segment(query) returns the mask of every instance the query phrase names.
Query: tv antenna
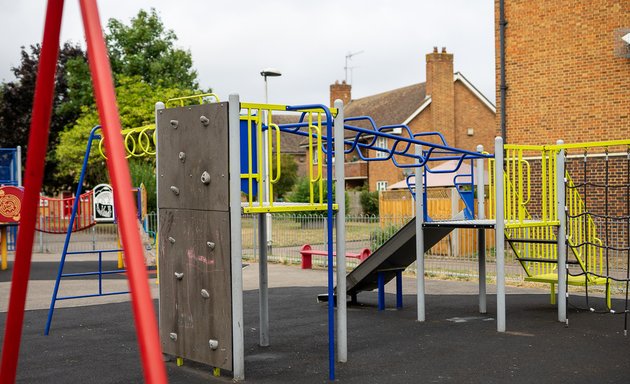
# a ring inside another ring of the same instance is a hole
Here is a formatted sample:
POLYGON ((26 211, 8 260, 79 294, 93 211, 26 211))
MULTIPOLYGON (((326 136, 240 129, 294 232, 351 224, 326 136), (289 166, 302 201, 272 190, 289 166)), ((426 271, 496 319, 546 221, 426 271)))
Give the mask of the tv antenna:
MULTIPOLYGON (((365 52, 362 50, 360 51, 359 51, 352 53, 349 52, 345 57, 345 68, 344 66, 345 74, 345 82, 348 83, 348 69, 349 69, 348 65, 348 61, 351 60, 352 57, 362 53, 365 52)), ((350 67, 351 70, 354 67, 350 67)))

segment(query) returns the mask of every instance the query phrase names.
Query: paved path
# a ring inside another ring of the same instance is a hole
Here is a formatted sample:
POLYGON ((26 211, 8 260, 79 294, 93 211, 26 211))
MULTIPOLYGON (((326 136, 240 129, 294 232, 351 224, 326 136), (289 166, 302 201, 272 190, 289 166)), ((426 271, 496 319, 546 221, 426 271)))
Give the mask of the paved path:
MULTIPOLYGON (((427 322, 415 322, 415 279, 404 277, 405 309, 376 312, 376 293, 370 292, 359 294, 361 306, 349 308, 349 362, 337 365, 337 378, 340 383, 557 383, 630 382, 630 340, 622 335, 624 316, 602 315, 572 308, 569 313, 570 328, 557 322, 555 308, 549 304, 547 290, 509 287, 507 299, 507 333, 496 333, 494 296, 489 296, 487 316, 477 314, 476 282, 427 280, 427 322)), ((30 283, 28 309, 26 316, 18 377, 20 383, 142 383, 142 376, 128 295, 62 303, 73 307, 57 309, 50 336, 42 336, 52 285, 47 276, 55 276, 54 261, 36 254, 33 275, 40 278, 30 283)), ((326 383, 328 378, 326 305, 316 303, 316 294, 325 292, 326 274, 324 270, 302 270, 298 267, 269 264, 271 347, 258 347, 257 264, 250 264, 244 270, 246 383, 326 383)), ((171 383, 230 383, 229 373, 219 378, 212 377, 208 368, 188 362, 182 367, 166 362, 171 383)), ((4 272, 0 272, 0 311, 4 311, 9 283, 4 272)), ((88 288, 95 281, 80 280, 62 287, 71 291, 88 288)), ((126 286, 124 278, 108 279, 114 290, 126 286)), ((584 305, 584 297, 572 297, 573 304, 584 305)), ((6 313, 0 313, 0 329, 4 328, 6 313)), ((72 268, 85 268, 84 261, 76 261, 72 268)), ((594 298, 590 304, 603 305, 602 298, 594 298)), ((390 293, 386 301, 391 305, 395 300, 390 293)), ((614 307, 621 308, 624 304, 618 299, 614 307)))

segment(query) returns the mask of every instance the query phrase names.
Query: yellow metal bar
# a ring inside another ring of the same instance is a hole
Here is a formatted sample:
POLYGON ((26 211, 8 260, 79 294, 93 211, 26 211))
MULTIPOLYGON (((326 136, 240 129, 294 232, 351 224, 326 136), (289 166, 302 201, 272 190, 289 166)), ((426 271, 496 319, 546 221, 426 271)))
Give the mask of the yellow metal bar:
MULTIPOLYGON (((243 207, 242 209, 243 213, 247 214, 260 213, 271 213, 294 212, 302 212, 321 211, 325 211, 328 209, 328 205, 324 203, 316 203, 310 204, 305 205, 276 205, 271 207, 269 206, 259 206, 257 205, 249 207, 243 207)), ((333 203, 333 210, 338 210, 338 205, 333 203)))
POLYGON ((7 251, 8 247, 7 242, 7 226, 4 226, 4 225, 0 227, 0 246, 1 250, 0 251, 1 255, 0 270, 5 270, 8 268, 7 251))
MULTIPOLYGON (((117 254, 117 265, 118 269, 120 269, 124 268, 123 254, 122 251, 118 251, 117 254)), ((120 234, 119 229, 117 232, 118 236, 117 241, 119 250, 120 249, 122 249, 120 234)))
POLYGON ((604 147, 623 146, 630 145, 630 139, 624 139, 620 140, 615 140, 595 142, 570 143, 566 144, 556 145, 551 145, 547 147, 557 149, 578 149, 589 148, 604 147))
MULTIPOLYGON (((317 143, 318 167, 319 183, 318 181, 319 191, 319 203, 323 203, 324 199, 323 178, 323 155, 322 144, 323 138, 322 133, 323 133, 321 121, 321 113, 318 113, 317 116, 318 138, 317 143)), ((328 164, 327 167, 332 167, 332 164, 328 164)), ((332 132, 327 133, 332 135, 332 132)))
POLYGON ((260 176, 258 186, 259 191, 258 196, 259 203, 262 204, 263 198, 263 172, 264 163, 263 158, 263 150, 264 150, 262 137, 263 133, 262 126, 263 126, 262 117, 259 116, 257 127, 257 132, 258 156, 259 172, 260 176))
POLYGON ((526 165, 526 193, 527 197, 525 201, 523 201, 522 205, 525 206, 530 203, 531 197, 531 172, 530 163, 527 161, 522 159, 522 152, 520 162, 526 165))
POLYGON ((269 180, 268 181, 269 194, 268 199, 270 206, 273 206, 273 177, 273 141, 272 122, 272 118, 271 111, 267 111, 266 115, 267 121, 267 133, 268 137, 267 144, 267 166, 269 171, 267 176, 269 180))
MULTIPOLYGON (((546 196, 547 192, 547 157, 543 155, 541 162, 541 196, 546 196)), ((543 203, 541 208, 541 212, 543 221, 547 220, 549 218, 548 205, 543 203)))
POLYGON ((200 94, 194 95, 181 97, 168 99, 165 105, 167 106, 172 103, 177 102, 182 108, 185 104, 185 101, 193 99, 198 99, 199 104, 203 104, 203 100, 209 98, 213 98, 216 100, 213 102, 220 102, 220 101, 217 95, 213 93, 202 93, 204 94, 200 94))
POLYGON ((522 154, 522 150, 516 150, 516 159, 518 176, 518 197, 517 195, 518 205, 517 207, 518 211, 518 221, 523 222, 525 218, 525 213, 523 208, 524 204, 523 195, 524 197, 524 179, 523 175, 522 154))
MULTIPOLYGON (((274 184, 278 182, 281 176, 281 147, 280 130, 277 124, 270 124, 271 129, 276 131, 276 171, 277 173, 275 179, 273 176, 273 172, 271 172, 270 179, 271 183, 274 184)), ((272 155, 272 149, 270 144, 270 152, 272 155)), ((273 142, 270 139, 270 143, 273 142)), ((274 169, 271 166, 270 169, 274 169)))
POLYGON ((544 150, 547 146, 539 145, 523 145, 511 144, 507 144, 503 146, 505 150, 527 150, 540 151, 544 150))
POLYGON ((287 109, 287 105, 275 104, 252 103, 246 102, 242 102, 241 104, 241 108, 244 108, 252 110, 259 110, 261 113, 263 110, 272 111, 286 111, 287 109))
POLYGON ((247 147, 248 151, 248 200, 250 207, 253 203, 253 185, 252 172, 253 168, 252 139, 252 122, 251 109, 247 109, 247 123, 248 145, 247 147))
POLYGON ((313 183, 318 180, 313 178, 313 144, 312 131, 314 127, 309 122, 308 131, 308 153, 309 175, 309 200, 311 204, 315 203, 313 198, 314 194, 313 183))
POLYGON ((549 221, 545 222, 539 221, 526 221, 521 223, 519 222, 508 222, 505 224, 505 228, 523 228, 544 227, 552 227, 557 226, 559 225, 559 221, 549 221))

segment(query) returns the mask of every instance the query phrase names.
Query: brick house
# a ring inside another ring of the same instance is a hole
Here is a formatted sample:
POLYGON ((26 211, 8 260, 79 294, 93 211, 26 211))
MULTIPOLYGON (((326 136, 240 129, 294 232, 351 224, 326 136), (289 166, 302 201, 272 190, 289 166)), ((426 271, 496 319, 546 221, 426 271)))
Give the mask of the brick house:
MULTIPOLYGON (((578 142, 630 138, 630 50, 621 37, 630 32, 630 1, 626 0, 558 0, 554 1, 536 0, 503 0, 505 26, 505 85, 506 89, 505 116, 506 142, 517 144, 550 144, 561 138, 566 142, 578 142)), ((501 92, 500 41, 500 0, 495 0, 496 61, 497 95, 501 92)), ((497 118, 497 135, 501 134, 501 121, 497 118)), ((503 108, 498 97, 497 110, 503 108)))
MULTIPOLYGON (((495 106, 460 73, 453 73, 453 54, 447 53, 444 47, 440 53, 435 47, 432 53, 426 54, 426 82, 403 87, 382 93, 353 100, 351 96, 351 85, 337 82, 330 86, 330 100, 331 106, 335 99, 341 99, 344 103, 345 116, 349 117, 366 115, 372 117, 378 126, 398 124, 406 124, 415 133, 431 131, 437 131, 443 134, 448 145, 469 150, 475 150, 477 145, 482 144, 486 149, 491 147, 495 133, 495 106)), ((354 156, 349 154, 346 158, 346 186, 350 188, 368 185, 369 191, 382 190, 406 177, 402 169, 395 167, 391 161, 379 161, 363 162, 354 156)), ((377 144, 382 147, 389 146, 386 139, 377 144)), ((371 157, 378 157, 379 153, 367 154, 371 157)), ((409 162, 408 158, 400 158, 400 162, 409 162)), ((394 134, 401 134, 400 129, 390 132, 394 134)))
MULTIPOLYGON (((557 0, 552 2, 543 0, 495 0, 495 30, 497 94, 498 108, 496 132, 512 144, 553 144, 560 139, 568 143, 574 143, 630 139, 630 45, 622 37, 630 38, 630 1, 626 0, 557 0)), ((567 169, 573 181, 584 186, 578 189, 588 212, 598 215, 630 215, 627 189, 612 186, 630 183, 630 148, 617 146, 605 149, 577 149, 568 151, 567 169)), ((627 228, 614 219, 615 226, 598 224, 597 235, 608 245, 613 244, 617 247, 628 246, 627 228)), ((532 180, 536 179, 540 173, 540 163, 532 157, 532 180)), ((532 200, 541 192, 535 182, 532 187, 532 200)))

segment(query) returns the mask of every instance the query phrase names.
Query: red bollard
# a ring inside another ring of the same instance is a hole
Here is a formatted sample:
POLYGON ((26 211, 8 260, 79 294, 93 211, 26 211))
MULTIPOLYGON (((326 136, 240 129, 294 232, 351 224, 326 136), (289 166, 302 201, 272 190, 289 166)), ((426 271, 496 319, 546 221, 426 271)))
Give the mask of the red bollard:
POLYGON ((312 269, 312 255, 309 251, 313 248, 308 244, 306 244, 301 247, 300 251, 302 259, 301 269, 312 269))

